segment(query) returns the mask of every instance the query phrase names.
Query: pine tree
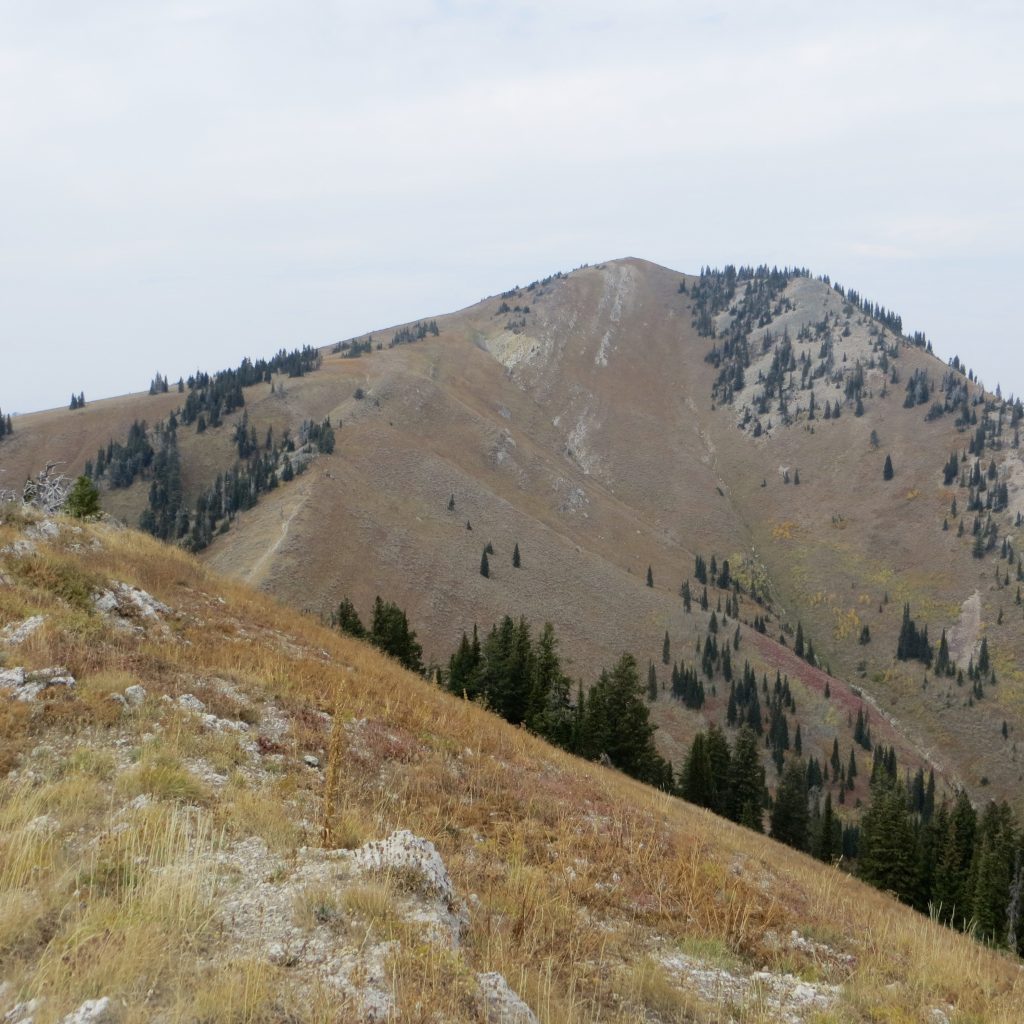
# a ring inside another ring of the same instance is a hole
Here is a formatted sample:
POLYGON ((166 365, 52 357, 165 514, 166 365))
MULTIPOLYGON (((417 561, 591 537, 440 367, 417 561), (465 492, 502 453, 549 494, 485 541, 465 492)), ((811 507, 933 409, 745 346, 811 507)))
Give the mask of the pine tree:
POLYGON ((799 850, 807 850, 809 818, 806 767, 801 758, 791 758, 785 765, 772 810, 770 836, 799 850))
POLYGON ((595 720, 594 736, 601 742, 596 753, 605 753, 615 767, 636 778, 658 786, 664 778, 665 764, 655 749, 653 737, 656 727, 649 722, 649 711, 644 699, 635 660, 631 654, 624 654, 610 671, 603 672, 588 696, 588 716, 595 720))
POLYGON ((396 659, 407 669, 421 674, 424 669, 422 662, 422 648, 416 639, 416 633, 410 629, 406 615, 398 606, 390 602, 385 602, 378 596, 375 600, 372 623, 368 639, 384 653, 396 659))
POLYGON ((977 816, 965 792, 961 791, 949 816, 944 834, 940 835, 932 897, 932 901, 937 908, 940 919, 961 928, 970 918, 970 895, 968 883, 971 859, 975 844, 977 816))
POLYGON ((989 802, 979 821, 968 881, 972 923, 980 940, 988 942, 997 942, 1003 939, 1007 931, 1008 894, 1010 893, 1014 870, 1017 838, 1012 812, 1006 803, 989 802))
POLYGON ((712 809, 718 804, 718 796, 705 732, 698 732, 695 736, 684 762, 680 784, 680 795, 687 801, 696 805, 712 809))
POLYGON ((934 670, 937 675, 944 675, 949 676, 953 674, 953 666, 950 659, 948 643, 945 629, 943 629, 941 635, 939 649, 934 666, 934 670))
POLYGON ((831 795, 830 791, 825 798, 824 809, 819 824, 812 851, 813 855, 826 863, 831 863, 834 855, 837 851, 837 845, 835 839, 835 831, 840 824, 834 814, 831 795))
POLYGON ((653 588, 654 584, 652 569, 649 565, 648 570, 647 568, 646 583, 647 587, 653 588))
POLYGON ((653 702, 657 699, 658 693, 658 684, 656 671, 653 662, 649 662, 649 667, 647 685, 647 696, 649 701, 653 702))
POLYGON ((990 669, 990 658, 987 637, 983 637, 982 639, 977 666, 977 670, 980 675, 984 676, 988 674, 990 669))
POLYGON ((552 624, 546 622, 537 641, 531 663, 532 668, 530 692, 526 722, 527 727, 557 746, 570 749, 573 726, 573 711, 570 700, 570 679, 563 673, 557 651, 558 642, 552 624))
POLYGON ((887 453, 883 470, 883 478, 886 482, 892 480, 894 476, 894 469, 891 456, 887 453))
POLYGON ((726 813, 730 819, 759 832, 763 832, 763 810, 767 797, 763 768, 761 764, 757 735, 749 726, 743 726, 737 735, 732 751, 728 774, 728 797, 726 813))
POLYGON ((858 872, 862 878, 879 888, 893 892, 902 900, 909 901, 914 894, 917 880, 917 863, 913 824, 908 810, 906 794, 899 782, 885 772, 881 772, 872 783, 872 797, 870 805, 861 821, 861 845, 858 872))
POLYGON ((714 797, 710 809, 720 815, 725 815, 728 801, 729 769, 731 761, 731 755, 727 741, 721 730, 714 724, 710 724, 707 733, 706 748, 711 770, 714 797))
POLYGON ((470 641, 464 632, 458 648, 449 659, 447 686, 450 692, 471 700, 476 699, 480 694, 480 671, 482 659, 482 652, 476 624, 474 624, 472 641, 470 641))
POLYGON ((514 568, 521 568, 521 558, 518 543, 516 543, 514 547, 512 559, 512 564, 514 568))
POLYGON ((670 664, 670 640, 668 631, 666 630, 663 642, 662 653, 662 661, 664 665, 670 664))
POLYGON ((524 618, 516 623, 507 615, 491 631, 483 645, 483 666, 481 676, 481 693, 495 712, 513 724, 524 722, 530 709, 533 684, 533 652, 529 627, 524 618))
POLYGON ((339 604, 338 608, 332 615, 332 624, 342 632, 358 638, 366 637, 366 631, 354 606, 349 598, 345 597, 339 604))
POLYGON ((489 578, 490 574, 489 563, 486 548, 482 553, 479 571, 482 576, 489 578))
POLYGON ((68 515, 80 519, 95 516, 100 514, 99 493, 89 476, 81 475, 76 480, 65 501, 64 510, 68 515))

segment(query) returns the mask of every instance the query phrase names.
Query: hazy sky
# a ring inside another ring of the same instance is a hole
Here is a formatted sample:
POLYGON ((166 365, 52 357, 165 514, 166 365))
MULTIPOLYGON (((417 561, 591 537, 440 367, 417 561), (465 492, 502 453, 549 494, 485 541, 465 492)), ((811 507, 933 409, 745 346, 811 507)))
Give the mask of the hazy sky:
POLYGON ((727 262, 799 264, 839 280, 902 314, 906 330, 924 329, 943 358, 959 352, 989 385, 1024 393, 1020 282, 1024 257, 1024 4, 998 1, 848 3, 578 0, 339 2, 236 0, 0 0, 0 409, 25 411, 65 403, 73 389, 94 398, 147 387, 155 370, 175 377, 306 343, 320 345, 413 318, 451 311, 507 287, 583 263, 634 254, 684 271, 727 262))

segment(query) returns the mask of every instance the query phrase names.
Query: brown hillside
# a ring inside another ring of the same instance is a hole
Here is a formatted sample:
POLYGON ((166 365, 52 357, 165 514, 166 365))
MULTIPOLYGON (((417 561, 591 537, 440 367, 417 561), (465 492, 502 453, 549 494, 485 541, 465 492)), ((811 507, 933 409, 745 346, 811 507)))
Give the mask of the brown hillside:
MULTIPOLYGON (((440 336, 388 349, 392 329, 374 334, 385 348, 352 360, 325 351, 323 368, 303 378, 248 388, 245 411, 260 434, 327 417, 343 424, 334 455, 317 457, 308 473, 265 497, 203 555, 211 565, 273 593, 295 607, 326 614, 346 594, 366 616, 377 593, 404 606, 430 657, 444 662, 464 629, 489 625, 506 613, 555 624, 572 672, 587 680, 625 649, 655 663, 664 684, 661 640, 668 630, 674 656, 692 665, 710 615, 683 612, 678 593, 698 554, 728 558, 735 574, 758 581, 772 603, 765 609, 742 597, 740 620, 766 613, 771 641, 802 623, 823 667, 831 667, 846 704, 825 702, 815 674, 783 648, 743 627, 737 669, 748 658, 758 672, 790 674, 808 753, 826 756, 835 735, 848 747, 855 686, 875 719, 875 738, 893 737, 905 766, 934 762, 947 782, 1020 802, 1015 732, 1024 724, 1024 642, 1012 566, 994 556, 971 558, 971 514, 965 538, 941 529, 954 492, 963 509, 967 491, 942 485, 941 468, 951 452, 966 449, 973 428, 959 433, 950 415, 926 422, 927 405, 904 409, 905 384, 914 370, 927 371, 936 390, 947 367, 874 321, 824 283, 800 276, 787 284, 769 318, 747 334, 756 355, 732 404, 711 398, 718 369, 704 359, 716 342, 692 326, 694 277, 629 258, 575 271, 439 318, 440 336), (904 602, 937 646, 940 631, 957 629, 963 666, 988 635, 999 681, 975 701, 970 686, 933 678, 921 664, 894 660, 904 602), (823 336, 834 346, 830 370, 813 384, 819 416, 808 419, 809 391, 786 379, 790 424, 783 426, 773 404, 760 437, 742 423, 786 331, 800 356, 817 365, 823 336), (865 368, 864 415, 857 417, 843 387, 859 361, 865 368), (869 364, 880 341, 894 347, 899 383, 869 364), (487 542, 495 545, 489 580, 477 571, 487 542), (841 418, 822 420, 824 401, 841 403, 841 418), (881 479, 887 452, 897 468, 892 482, 881 479), (510 566, 515 543, 522 552, 522 569, 510 566), (996 563, 1012 585, 995 585, 996 563), (871 643, 857 642, 867 624, 871 643), (649 565, 656 585, 644 586, 649 565)), ((105 435, 123 435, 130 418, 163 416, 175 400, 145 396, 18 419, 16 436, 0 445, 0 463, 15 480, 49 457, 77 466, 105 435)), ((694 715, 663 695, 654 706, 664 752, 677 761, 700 723, 723 716, 727 686, 719 677, 703 711, 694 715)), ((231 464, 228 429, 179 433, 187 486, 194 489, 231 464)), ((998 516, 1002 536, 1015 537, 1021 459, 1008 441, 991 453, 1011 491, 1011 508, 998 516)), ((148 484, 104 496, 114 513, 137 515, 148 484)), ((720 337, 729 329, 728 307, 714 316, 720 337)))

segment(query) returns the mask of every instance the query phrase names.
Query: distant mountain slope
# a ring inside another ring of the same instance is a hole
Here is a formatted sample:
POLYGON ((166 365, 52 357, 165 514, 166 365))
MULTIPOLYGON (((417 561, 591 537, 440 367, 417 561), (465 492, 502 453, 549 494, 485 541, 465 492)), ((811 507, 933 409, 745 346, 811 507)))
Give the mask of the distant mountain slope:
MULTIPOLYGON (((627 649, 667 687, 673 661, 699 669, 713 611, 719 621, 732 593, 710 586, 707 612, 697 606, 696 559, 728 561, 739 591, 740 645, 731 652, 736 673, 748 659, 758 678, 789 675, 807 754, 825 760, 837 738, 846 757, 858 709, 868 714, 875 739, 896 745, 907 768, 934 763, 946 785, 1021 802, 1016 734, 1024 724, 1023 611, 1016 599, 1018 512, 1024 505, 1015 411, 899 333, 897 318, 802 272, 737 271, 689 275, 628 258, 539 281, 437 319, 438 334, 390 346, 398 329, 382 330, 359 358, 327 350, 316 373, 247 387, 244 413, 258 438, 329 418, 338 436, 334 453, 315 457, 306 473, 262 496, 202 556, 213 566, 266 589, 296 607, 326 615, 347 595, 366 616, 377 593, 404 606, 430 658, 444 664, 463 631, 509 614, 555 625, 573 674, 588 680, 627 649), (937 655, 942 631, 965 677, 987 641, 992 668, 982 679, 939 676, 921 661, 896 659, 905 605, 937 655), (792 655, 798 625, 816 655, 817 668, 792 655), (488 579, 478 572, 486 544, 493 545, 488 579), (956 452, 956 480, 943 484, 943 468, 956 452), (686 614, 679 592, 686 579, 695 600, 686 614), (842 702, 825 699, 823 667, 842 702), (1004 484, 1006 507, 984 507, 1004 484), (985 491, 970 483, 978 457, 985 491), (670 639, 670 665, 661 660, 666 631, 670 639), (523 565, 511 566, 517 543, 523 565)), ((132 418, 163 418, 176 404, 174 394, 92 403, 85 410, 18 417, 15 435, 0 442, 0 465, 15 479, 54 457, 77 469, 107 436, 123 437, 132 418)), ((695 713, 662 692, 654 706, 663 752, 678 764, 698 727, 725 719, 730 685, 718 663, 706 681, 706 704, 695 713)), ((190 502, 232 463, 236 412, 212 430, 178 429, 183 481, 190 502)), ((147 504, 148 480, 103 495, 106 508, 133 520, 147 504)))

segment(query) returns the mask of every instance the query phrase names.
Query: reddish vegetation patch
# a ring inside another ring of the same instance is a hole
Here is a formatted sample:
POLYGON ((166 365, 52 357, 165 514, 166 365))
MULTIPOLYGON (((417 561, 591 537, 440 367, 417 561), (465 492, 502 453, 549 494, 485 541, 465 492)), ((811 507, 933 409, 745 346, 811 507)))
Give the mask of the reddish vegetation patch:
POLYGON ((426 748, 409 732, 378 719, 365 719, 350 723, 347 729, 349 736, 349 757, 364 767, 374 767, 388 761, 408 763, 419 759, 426 748))
POLYGON ((797 680, 824 697, 825 684, 829 684, 830 702, 853 718, 862 707, 868 717, 872 740, 895 748, 901 768, 915 769, 920 766, 927 770, 931 765, 924 760, 902 734, 868 702, 863 699, 848 683, 812 666, 795 654, 791 649, 780 644, 768 636, 751 631, 749 635, 765 661, 792 679, 797 680))
POLYGON ((823 696, 826 682, 829 686, 831 699, 841 708, 855 713, 862 703, 844 682, 809 664, 791 650, 766 635, 751 631, 749 635, 753 640, 759 652, 768 664, 823 696))

